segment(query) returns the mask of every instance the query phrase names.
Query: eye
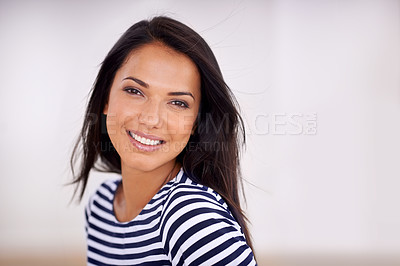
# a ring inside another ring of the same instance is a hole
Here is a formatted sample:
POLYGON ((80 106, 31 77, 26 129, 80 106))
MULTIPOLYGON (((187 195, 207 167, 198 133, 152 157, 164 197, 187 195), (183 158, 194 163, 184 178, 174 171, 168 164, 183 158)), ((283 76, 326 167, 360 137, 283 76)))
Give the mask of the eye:
POLYGON ((173 105, 176 105, 177 107, 185 109, 189 107, 187 103, 184 101, 178 100, 175 100, 171 101, 172 106, 173 105))
POLYGON ((143 93, 139 90, 135 88, 131 87, 127 87, 122 90, 126 92, 129 94, 139 95, 143 95, 143 93))

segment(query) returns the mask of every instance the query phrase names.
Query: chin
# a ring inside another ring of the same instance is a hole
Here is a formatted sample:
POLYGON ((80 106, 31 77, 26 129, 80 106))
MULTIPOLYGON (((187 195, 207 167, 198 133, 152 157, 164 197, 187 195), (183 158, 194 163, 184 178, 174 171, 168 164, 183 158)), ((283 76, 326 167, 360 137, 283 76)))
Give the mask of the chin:
POLYGON ((165 165, 172 161, 174 159, 159 160, 155 160, 155 158, 151 158, 151 156, 144 158, 141 156, 134 156, 130 155, 129 157, 124 159, 123 161, 127 167, 128 167, 137 171, 144 172, 150 172, 156 170, 156 169, 165 165))

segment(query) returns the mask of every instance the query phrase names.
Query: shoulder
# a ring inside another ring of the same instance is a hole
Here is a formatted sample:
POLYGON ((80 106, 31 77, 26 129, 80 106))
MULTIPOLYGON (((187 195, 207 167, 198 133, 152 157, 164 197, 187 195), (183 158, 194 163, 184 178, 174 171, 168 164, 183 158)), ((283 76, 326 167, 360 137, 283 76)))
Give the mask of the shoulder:
POLYGON ((231 214, 228 206, 223 199, 217 192, 210 188, 199 184, 193 181, 184 173, 179 180, 177 180, 171 188, 168 196, 165 201, 162 220, 164 223, 172 222, 176 219, 183 219, 187 216, 193 217, 202 214, 211 214, 218 217, 227 219, 227 222, 234 224, 235 220, 231 214))
POLYGON ((91 213, 94 208, 101 209, 104 211, 108 212, 112 212, 112 205, 116 189, 117 189, 118 185, 121 181, 120 177, 119 179, 113 179, 107 180, 100 184, 96 190, 91 195, 87 203, 85 208, 86 216, 90 216, 91 213))
POLYGON ((230 211, 227 205, 220 195, 210 188, 203 186, 192 181, 186 177, 187 179, 176 183, 171 190, 165 202, 161 220, 160 229, 163 244, 166 253, 174 264, 193 264, 197 265, 202 263, 211 264, 219 263, 223 265, 230 263, 253 261, 253 255, 251 249, 247 246, 246 241, 239 225, 235 220, 230 211))

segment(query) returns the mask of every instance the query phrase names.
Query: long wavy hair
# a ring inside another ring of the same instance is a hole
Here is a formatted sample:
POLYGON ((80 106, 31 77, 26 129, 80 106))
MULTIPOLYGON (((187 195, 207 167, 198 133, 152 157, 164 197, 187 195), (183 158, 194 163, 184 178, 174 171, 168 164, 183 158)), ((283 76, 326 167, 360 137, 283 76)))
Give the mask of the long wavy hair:
POLYGON ((240 204, 239 191, 244 190, 240 170, 240 150, 245 141, 245 133, 243 121, 238 111, 238 106, 234 96, 224 80, 215 56, 203 38, 189 27, 168 17, 159 16, 149 20, 143 20, 130 27, 120 38, 105 57, 91 91, 83 125, 80 135, 74 147, 70 161, 72 173, 74 178, 72 183, 76 185, 75 193, 80 189, 79 200, 83 197, 91 169, 106 172, 121 173, 121 160, 108 135, 105 123, 106 117, 102 112, 107 101, 111 85, 117 71, 122 65, 132 51, 144 45, 155 42, 159 42, 189 57, 196 65, 201 77, 201 101, 198 115, 195 123, 196 127, 186 146, 177 159, 183 166, 185 172, 195 181, 213 189, 221 195, 228 205, 234 217, 240 225, 248 244, 252 249, 252 243, 247 224, 247 219, 240 204), (74 166, 79 159, 80 161, 77 174, 74 166))

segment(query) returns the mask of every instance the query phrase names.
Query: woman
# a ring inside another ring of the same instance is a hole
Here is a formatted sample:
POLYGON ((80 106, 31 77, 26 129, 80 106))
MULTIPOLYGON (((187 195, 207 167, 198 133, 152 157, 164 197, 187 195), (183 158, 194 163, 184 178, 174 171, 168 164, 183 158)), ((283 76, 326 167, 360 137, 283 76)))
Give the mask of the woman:
POLYGON ((184 24, 166 17, 156 17, 151 20, 138 22, 126 31, 110 51, 103 62, 91 93, 80 138, 75 146, 71 161, 72 170, 77 158, 81 155, 82 164, 73 182, 81 187, 80 199, 84 192, 91 169, 122 174, 120 179, 103 183, 90 200, 86 207, 86 226, 88 249, 88 264, 95 265, 201 265, 256 265, 251 242, 244 214, 240 206, 238 189, 241 184, 239 169, 239 148, 244 136, 243 122, 235 106, 234 98, 224 81, 217 62, 210 48, 198 34, 184 24), (81 144, 83 153, 77 153, 81 144))

